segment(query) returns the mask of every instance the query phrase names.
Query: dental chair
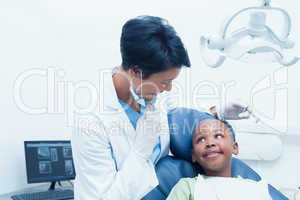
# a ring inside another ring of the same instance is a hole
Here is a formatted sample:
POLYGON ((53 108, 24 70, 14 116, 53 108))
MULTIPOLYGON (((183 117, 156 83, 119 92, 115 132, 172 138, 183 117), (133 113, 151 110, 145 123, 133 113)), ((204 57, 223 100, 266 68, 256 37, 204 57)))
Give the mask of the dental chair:
MULTIPOLYGON (((157 177, 159 181, 159 185, 144 197, 143 200, 165 200, 173 187, 181 178, 188 177, 194 177, 198 175, 198 173, 203 173, 203 169, 192 163, 191 153, 192 145, 192 130, 197 125, 198 121, 207 116, 209 114, 192 109, 184 108, 177 108, 172 110, 168 114, 168 119, 170 130, 170 147, 172 155, 170 155, 162 159, 157 163, 156 168, 157 177)), ((235 177, 239 176, 241 177, 258 181, 262 178, 243 161, 236 158, 232 158, 232 176, 235 177)), ((273 200, 287 200, 289 199, 272 186, 269 184, 269 192, 273 200)))

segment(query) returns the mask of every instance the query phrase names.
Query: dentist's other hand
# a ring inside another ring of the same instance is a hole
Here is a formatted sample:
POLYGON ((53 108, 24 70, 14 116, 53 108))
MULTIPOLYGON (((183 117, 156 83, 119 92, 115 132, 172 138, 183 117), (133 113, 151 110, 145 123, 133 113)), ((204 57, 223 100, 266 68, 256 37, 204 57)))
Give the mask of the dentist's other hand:
POLYGON ((246 104, 239 102, 229 102, 221 106, 215 106, 210 109, 210 110, 213 114, 217 115, 218 118, 222 120, 233 120, 248 119, 250 116, 250 114, 247 109, 248 109, 248 106, 246 104))
POLYGON ((146 106, 146 110, 143 116, 140 117, 137 123, 136 132, 136 136, 134 144, 133 149, 136 153, 146 159, 149 159, 158 140, 160 129, 160 112, 154 109, 152 105, 151 104, 146 106))

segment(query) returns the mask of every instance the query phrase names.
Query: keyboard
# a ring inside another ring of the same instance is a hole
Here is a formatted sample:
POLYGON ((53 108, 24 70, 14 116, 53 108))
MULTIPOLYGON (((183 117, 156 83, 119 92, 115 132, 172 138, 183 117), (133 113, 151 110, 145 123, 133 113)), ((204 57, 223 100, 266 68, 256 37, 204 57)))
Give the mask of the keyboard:
POLYGON ((31 193, 26 193, 18 195, 15 195, 11 197, 14 200, 61 200, 74 199, 74 194, 73 190, 67 189, 69 190, 52 190, 39 192, 31 193))

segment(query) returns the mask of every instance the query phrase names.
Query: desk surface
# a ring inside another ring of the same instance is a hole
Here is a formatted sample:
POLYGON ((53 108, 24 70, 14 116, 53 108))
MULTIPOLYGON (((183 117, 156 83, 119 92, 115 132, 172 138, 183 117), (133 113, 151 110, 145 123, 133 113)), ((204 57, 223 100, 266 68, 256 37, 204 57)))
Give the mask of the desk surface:
MULTIPOLYGON (((49 184, 43 184, 43 185, 32 187, 21 190, 20 190, 10 193, 2 195, 0 195, 0 200, 12 200, 11 197, 13 195, 15 195, 25 193, 39 192, 43 191, 47 191, 49 187, 49 184)), ((72 189, 72 187, 71 186, 67 184, 63 184, 63 186, 62 187, 57 185, 56 189, 72 189)))

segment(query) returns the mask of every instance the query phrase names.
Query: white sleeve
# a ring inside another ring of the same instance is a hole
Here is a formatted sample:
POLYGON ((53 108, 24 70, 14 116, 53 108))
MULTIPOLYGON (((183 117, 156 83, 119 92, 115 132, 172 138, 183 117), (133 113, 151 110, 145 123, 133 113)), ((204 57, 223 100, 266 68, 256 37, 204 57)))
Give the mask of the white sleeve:
MULTIPOLYGON (((104 127, 101 122, 92 128, 88 125, 89 128, 82 128, 82 126, 78 126, 72 137, 72 144, 73 154, 76 172, 76 178, 74 188, 75 196, 75 200, 114 200, 118 199, 127 200, 135 200, 140 199, 155 187, 158 183, 154 167, 152 162, 140 157, 133 151, 129 153, 129 155, 124 162, 121 169, 117 169, 112 149, 104 127)), ((84 122, 88 124, 90 122, 84 122)))

